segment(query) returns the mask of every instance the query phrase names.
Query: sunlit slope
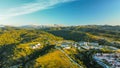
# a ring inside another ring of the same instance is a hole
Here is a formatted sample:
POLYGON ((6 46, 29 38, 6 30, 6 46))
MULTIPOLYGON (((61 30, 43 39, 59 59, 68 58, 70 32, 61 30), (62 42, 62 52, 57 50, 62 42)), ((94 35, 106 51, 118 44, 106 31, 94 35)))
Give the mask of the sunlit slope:
POLYGON ((4 68, 16 65, 21 64, 25 61, 30 60, 31 55, 38 53, 39 51, 40 50, 45 47, 51 45, 55 45, 56 42, 55 41, 63 40, 62 38, 58 37, 55 36, 49 33, 42 31, 38 30, 34 30, 18 29, 8 29, 10 30, 5 29, 1 31, 0 36, 0 67, 4 67, 4 68), (38 44, 42 45, 40 46, 35 49, 34 49, 31 47, 36 45, 38 44))
POLYGON ((34 60, 33 59, 32 63, 28 63, 26 66, 26 68, 28 67, 29 68, 41 68, 39 67, 46 68, 79 68, 79 67, 70 61, 68 57, 64 55, 61 51, 55 49, 54 51, 53 49, 53 52, 48 53, 42 56, 40 56, 34 60))

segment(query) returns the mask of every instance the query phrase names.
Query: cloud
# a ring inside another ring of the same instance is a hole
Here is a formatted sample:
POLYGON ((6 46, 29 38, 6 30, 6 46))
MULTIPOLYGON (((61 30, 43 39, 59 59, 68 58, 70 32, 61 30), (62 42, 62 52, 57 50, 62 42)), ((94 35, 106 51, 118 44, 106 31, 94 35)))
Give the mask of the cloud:
POLYGON ((7 19, 5 18, 10 18, 16 16, 27 14, 31 13, 42 10, 47 9, 51 7, 53 7, 58 4, 69 2, 73 1, 75 0, 37 0, 33 3, 27 3, 22 5, 18 7, 15 7, 7 9, 9 11, 3 12, 5 13, 0 14, 0 20, 7 19))

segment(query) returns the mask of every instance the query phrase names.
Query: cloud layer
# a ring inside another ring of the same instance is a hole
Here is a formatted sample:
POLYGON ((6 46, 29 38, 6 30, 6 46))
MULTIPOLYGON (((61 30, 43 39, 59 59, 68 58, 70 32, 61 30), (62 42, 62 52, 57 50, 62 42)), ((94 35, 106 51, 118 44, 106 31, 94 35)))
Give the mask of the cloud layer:
POLYGON ((0 14, 0 20, 7 19, 5 18, 10 18, 16 16, 27 14, 31 13, 42 10, 47 9, 51 7, 53 7, 58 4, 69 2, 73 1, 75 0, 37 0, 33 3, 27 3, 22 5, 18 7, 15 7, 7 9, 8 11, 3 12, 5 13, 0 14))

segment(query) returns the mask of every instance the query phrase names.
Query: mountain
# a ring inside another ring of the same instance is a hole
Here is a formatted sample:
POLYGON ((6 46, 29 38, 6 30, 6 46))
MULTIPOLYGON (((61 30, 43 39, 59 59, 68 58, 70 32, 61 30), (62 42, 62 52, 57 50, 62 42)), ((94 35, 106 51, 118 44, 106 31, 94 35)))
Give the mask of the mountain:
POLYGON ((120 26, 116 26, 100 25, 87 25, 85 26, 72 26, 56 27, 42 28, 38 28, 41 26, 31 26, 30 28, 25 26, 24 27, 26 28, 19 27, 15 27, 7 26, 0 28, 0 68, 102 68, 101 65, 97 64, 93 58, 92 58, 94 54, 99 53, 108 53, 119 52, 119 50, 115 51, 113 50, 115 49, 119 49, 120 47, 120 43, 119 45, 120 39, 120 26), (80 47, 79 42, 90 43, 96 43, 100 44, 98 46, 94 45, 92 46, 90 45, 86 46, 86 45, 81 46, 80 47), (85 47, 90 47, 89 49, 83 48, 85 47), (94 49, 95 47, 99 47, 97 48, 99 49, 94 49), (102 48, 98 48, 100 47, 102 47, 102 48))
POLYGON ((97 42, 100 44, 106 44, 106 42, 108 43, 115 42, 113 41, 119 42, 120 40, 120 35, 119 37, 120 33, 120 26, 116 26, 102 25, 86 25, 84 26, 76 26, 62 27, 55 27, 46 29, 42 29, 44 30, 50 33, 51 33, 56 36, 62 37, 67 40, 72 40, 77 42, 80 41, 97 42), (105 43, 103 43, 104 41, 105 43))
POLYGON ((39 30, 34 29, 30 30, 26 29, 20 29, 15 27, 15 28, 6 27, 6 28, 3 29, 5 30, 0 31, 0 68, 12 68, 16 67, 29 68, 33 67, 34 68, 40 67, 55 68, 55 67, 62 68, 60 67, 65 68, 80 68, 75 64, 70 62, 72 61, 63 53, 59 50, 55 48, 55 45, 57 41, 64 41, 64 39, 60 37, 55 36, 47 32, 39 30), (62 64, 60 65, 54 65, 56 64, 62 64), (63 62, 64 61, 66 62, 63 62), (39 63, 40 62, 42 63, 39 63))
POLYGON ((51 25, 53 24, 49 25, 28 25, 20 26, 20 28, 29 28, 27 29, 33 28, 40 29, 41 27, 41 29, 54 27, 63 27, 64 25, 55 24, 51 25))

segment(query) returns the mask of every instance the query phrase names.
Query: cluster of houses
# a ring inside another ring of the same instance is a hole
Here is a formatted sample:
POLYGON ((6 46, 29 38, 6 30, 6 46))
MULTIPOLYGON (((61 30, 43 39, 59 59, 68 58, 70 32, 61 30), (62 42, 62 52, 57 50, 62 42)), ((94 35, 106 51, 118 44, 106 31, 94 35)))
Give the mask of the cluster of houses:
POLYGON ((78 44, 81 46, 85 45, 86 46, 91 45, 98 46, 100 44, 93 42, 79 42, 78 44))
MULTIPOLYGON (((102 64, 104 68, 120 68, 120 53, 98 53, 94 55, 94 56, 96 60, 97 62, 98 60, 98 64, 99 62, 101 66, 102 64), (109 65, 109 66, 103 62, 101 61, 104 61, 110 64, 109 65)), ((78 49, 82 49, 80 48, 85 49, 96 49, 107 48, 111 50, 118 50, 118 48, 110 46, 103 46, 98 44, 100 43, 90 42, 72 42, 66 41, 68 42, 63 42, 61 43, 61 47, 64 49, 69 49, 73 47, 77 48, 78 49)))
POLYGON ((67 49, 71 49, 69 48, 74 47, 78 49, 79 49, 83 48, 81 49, 88 49, 86 50, 92 49, 96 49, 107 48, 111 50, 117 50, 118 48, 110 46, 103 46, 98 44, 100 43, 92 42, 74 42, 66 41, 68 42, 63 42, 60 44, 62 48, 67 49))
MULTIPOLYGON (((65 49, 71 49, 69 48, 74 47, 80 49, 81 49, 81 47, 85 49, 91 49, 96 48, 97 49, 99 44, 98 43, 90 42, 92 43, 88 42, 75 42, 77 43, 69 42, 63 42, 62 44, 61 42, 61 47, 65 49)), ((100 47, 101 47, 101 46, 100 45, 100 47)))
POLYGON ((95 57, 102 62, 103 62, 105 65, 106 63, 104 63, 105 60, 107 63, 109 63, 107 64, 108 66, 110 66, 110 68, 120 68, 120 53, 98 53, 93 56, 95 57), (108 64, 109 64, 109 65, 108 64))
POLYGON ((40 47, 42 45, 39 43, 35 45, 30 46, 32 47, 30 48, 35 49, 40 47))
POLYGON ((81 47, 85 49, 95 49, 93 48, 98 49, 98 45, 100 44, 93 42, 79 42, 78 45, 78 47, 81 47))

